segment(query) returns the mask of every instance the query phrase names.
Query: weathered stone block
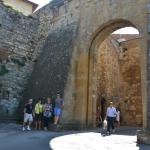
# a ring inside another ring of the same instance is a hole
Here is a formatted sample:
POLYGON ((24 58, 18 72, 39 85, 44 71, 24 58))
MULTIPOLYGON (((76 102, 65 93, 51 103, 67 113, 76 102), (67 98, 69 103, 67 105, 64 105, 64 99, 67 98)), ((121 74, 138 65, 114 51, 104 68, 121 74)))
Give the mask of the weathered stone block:
POLYGON ((150 144, 150 132, 146 131, 142 131, 138 130, 137 133, 137 143, 140 144, 150 144))

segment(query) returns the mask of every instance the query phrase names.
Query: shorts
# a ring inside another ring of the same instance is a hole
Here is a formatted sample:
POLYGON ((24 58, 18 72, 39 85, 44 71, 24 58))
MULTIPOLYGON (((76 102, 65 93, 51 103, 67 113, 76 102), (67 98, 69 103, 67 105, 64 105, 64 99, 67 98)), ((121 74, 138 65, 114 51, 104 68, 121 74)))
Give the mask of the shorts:
POLYGON ((35 114, 35 121, 37 122, 42 121, 42 114, 35 114))
POLYGON ((54 115, 56 116, 60 116, 61 114, 61 109, 60 108, 56 108, 55 106, 54 111, 54 115))
POLYGON ((25 123, 29 121, 30 122, 34 121, 33 120, 33 118, 32 114, 25 113, 24 116, 24 121, 25 123))

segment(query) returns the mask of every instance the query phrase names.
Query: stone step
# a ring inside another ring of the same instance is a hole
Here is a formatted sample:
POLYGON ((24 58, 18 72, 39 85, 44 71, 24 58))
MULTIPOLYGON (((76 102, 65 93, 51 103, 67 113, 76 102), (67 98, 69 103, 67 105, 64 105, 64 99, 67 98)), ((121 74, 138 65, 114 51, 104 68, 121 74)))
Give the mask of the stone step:
POLYGON ((18 121, 19 120, 15 117, 1 116, 0 118, 0 122, 3 123, 14 123, 18 121))

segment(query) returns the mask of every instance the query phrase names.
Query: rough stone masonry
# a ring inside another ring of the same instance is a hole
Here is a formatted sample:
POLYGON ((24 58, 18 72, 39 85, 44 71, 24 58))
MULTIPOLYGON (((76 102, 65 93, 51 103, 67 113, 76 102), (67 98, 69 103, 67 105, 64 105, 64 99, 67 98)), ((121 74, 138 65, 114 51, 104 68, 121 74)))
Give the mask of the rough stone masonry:
POLYGON ((32 67, 34 63, 32 56, 34 52, 34 50, 36 46, 36 41, 35 37, 37 33, 39 22, 38 20, 30 16, 27 17, 20 13, 19 13, 11 8, 0 3, 0 62, 1 60, 0 67, 0 109, 1 117, 6 116, 4 115, 10 116, 14 116, 15 112, 18 107, 19 103, 22 99, 22 94, 28 78, 29 77, 31 72, 32 72, 32 67))
POLYGON ((120 28, 129 26, 136 27, 139 31, 141 37, 139 42, 141 49, 140 57, 141 63, 141 84, 143 116, 143 129, 150 129, 150 111, 148 106, 150 99, 148 88, 150 85, 148 74, 149 63, 147 63, 148 42, 149 38, 148 33, 148 9, 149 3, 145 0, 128 0, 124 1, 116 0, 71 0, 67 1, 61 0, 54 1, 39 10, 31 16, 26 17, 7 6, 0 4, 0 57, 1 61, 0 68, 0 92, 1 90, 0 106, 1 116, 16 116, 16 110, 23 107, 28 98, 32 98, 36 99, 41 96, 44 97, 50 96, 54 99, 58 92, 62 94, 65 100, 65 108, 62 115, 61 123, 67 126, 75 126, 81 128, 89 126, 94 126, 96 119, 96 102, 98 98, 98 94, 96 70, 96 55, 97 57, 99 47, 104 40, 114 31, 120 28))

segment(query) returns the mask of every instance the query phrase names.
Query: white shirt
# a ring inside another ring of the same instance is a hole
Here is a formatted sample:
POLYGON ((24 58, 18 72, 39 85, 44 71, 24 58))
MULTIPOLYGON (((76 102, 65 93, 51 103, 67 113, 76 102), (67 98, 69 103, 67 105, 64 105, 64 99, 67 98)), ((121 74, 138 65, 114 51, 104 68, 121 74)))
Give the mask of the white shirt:
POLYGON ((118 111, 116 115, 116 120, 119 121, 120 121, 120 111, 118 111))
POLYGON ((116 117, 117 112, 116 111, 115 107, 108 107, 107 110, 107 114, 106 112, 107 116, 108 117, 116 117))

